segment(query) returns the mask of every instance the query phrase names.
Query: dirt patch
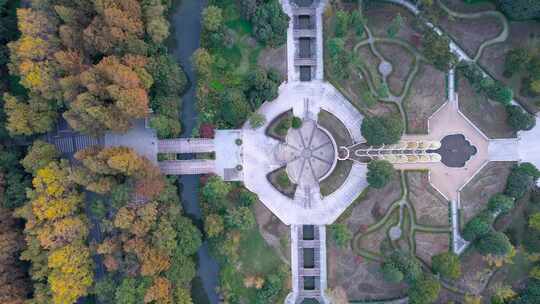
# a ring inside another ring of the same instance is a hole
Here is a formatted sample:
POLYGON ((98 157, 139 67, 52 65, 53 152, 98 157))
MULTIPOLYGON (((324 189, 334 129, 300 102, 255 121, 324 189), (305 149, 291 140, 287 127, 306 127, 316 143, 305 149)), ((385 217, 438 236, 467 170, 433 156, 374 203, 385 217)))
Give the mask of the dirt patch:
POLYGON ((494 4, 488 1, 481 1, 474 3, 466 3, 462 0, 441 0, 447 7, 456 12, 465 13, 471 13, 491 10, 495 10, 496 8, 494 4))
POLYGON ((281 179, 283 175, 288 177, 286 171, 286 167, 282 167, 278 169, 269 173, 267 176, 268 181, 280 192, 291 199, 294 198, 294 194, 296 190, 297 186, 296 184, 292 183, 289 178, 288 183, 286 183, 280 184, 279 180, 281 179))
POLYGON ((339 119, 329 112, 324 110, 321 110, 318 115, 318 119, 317 120, 318 124, 324 128, 331 133, 338 146, 350 146, 353 142, 348 129, 339 119))
POLYGON ((282 77, 282 80, 287 81, 287 49, 286 44, 276 49, 270 48, 266 48, 261 51, 258 58, 258 65, 266 69, 274 69, 279 72, 282 77))
POLYGON ((396 173, 390 182, 384 187, 380 189, 369 188, 364 196, 358 201, 353 204, 346 212, 347 217, 343 220, 348 226, 349 230, 355 233, 366 229, 382 218, 386 213, 393 202, 397 201, 401 196, 401 186, 399 173, 396 173))
POLYGON ((482 43, 498 36, 503 29, 502 21, 499 18, 491 16, 486 16, 486 17, 470 19, 458 18, 444 17, 439 20, 439 25, 443 31, 449 35, 457 44, 461 46, 466 53, 473 59, 482 43))
POLYGON ((380 263, 367 260, 354 254, 350 248, 344 249, 338 248, 334 245, 329 245, 328 250, 328 282, 329 288, 334 288, 340 286, 345 289, 350 302, 356 301, 373 300, 391 299, 405 296, 405 284, 392 284, 385 282, 380 271, 380 263))
POLYGON ((516 132, 507 124, 507 113, 505 107, 499 103, 491 101, 483 95, 476 93, 467 80, 463 77, 459 77, 458 89, 459 95, 459 108, 464 114, 490 138, 507 138, 516 137, 516 132))
POLYGON ((466 293, 473 294, 480 294, 485 288, 494 272, 494 269, 491 269, 485 259, 473 248, 471 248, 461 255, 462 275, 456 282, 455 280, 456 287, 466 293))
POLYGON ((431 260, 432 256, 440 253, 449 251, 450 233, 433 233, 416 231, 415 234, 416 252, 416 256, 417 256, 428 265, 431 265, 431 260))
POLYGON ((282 222, 269 210, 261 202, 257 202, 253 208, 261 234, 265 240, 276 252, 285 263, 290 264, 290 228, 282 222))
POLYGON ((540 40, 540 23, 535 21, 527 21, 523 22, 509 22, 510 30, 508 39, 503 43, 499 43, 485 48, 483 53, 478 63, 497 79, 502 81, 506 84, 513 88, 516 98, 531 111, 536 112, 540 109, 540 97, 532 97, 524 96, 520 93, 521 89, 521 79, 523 75, 516 74, 512 78, 508 79, 503 76, 505 55, 511 49, 520 47, 529 48, 533 48, 537 47, 540 40))
POLYGON ((466 223, 479 212, 485 208, 490 197, 495 194, 503 191, 505 187, 507 178, 514 163, 512 162, 489 162, 464 188, 461 192, 461 214, 462 220, 460 221, 463 226, 466 223))
POLYGON ((387 79, 387 82, 391 93, 397 96, 402 95, 406 81, 415 64, 415 57, 406 49, 398 44, 382 43, 378 43, 376 46, 381 55, 392 64, 392 72, 387 79))
POLYGON ((431 115, 444 104, 447 98, 445 90, 446 76, 443 72, 437 70, 431 66, 424 63, 420 64, 418 73, 412 83, 407 97, 404 101, 404 108, 407 118, 407 132, 424 134, 428 133, 428 120, 431 115))
POLYGON ((447 227, 450 225, 449 220, 449 202, 438 192, 433 188, 429 182, 428 176, 428 172, 407 172, 406 175, 408 184, 409 196, 409 200, 414 208, 416 216, 416 222, 421 225, 441 227, 447 227))
POLYGON ((357 240, 356 248, 370 252, 377 255, 381 255, 381 245, 385 242, 389 242, 388 236, 388 232, 391 227, 396 226, 399 222, 399 209, 395 209, 385 223, 376 230, 360 236, 357 240))
POLYGON ((369 75, 363 75, 370 78, 372 83, 375 85, 379 84, 381 81, 381 76, 378 71, 378 67, 381 61, 372 52, 369 45, 359 47, 357 51, 359 58, 366 68, 369 75))
POLYGON ((387 3, 383 3, 375 1, 369 1, 365 6, 364 16, 366 16, 368 20, 368 26, 371 30, 373 35, 377 37, 388 37, 387 31, 394 18, 399 14, 403 17, 403 24, 395 37, 403 39, 407 41, 413 41, 412 37, 416 35, 420 35, 420 32, 415 29, 414 25, 416 17, 410 13, 407 9, 397 5, 387 3))

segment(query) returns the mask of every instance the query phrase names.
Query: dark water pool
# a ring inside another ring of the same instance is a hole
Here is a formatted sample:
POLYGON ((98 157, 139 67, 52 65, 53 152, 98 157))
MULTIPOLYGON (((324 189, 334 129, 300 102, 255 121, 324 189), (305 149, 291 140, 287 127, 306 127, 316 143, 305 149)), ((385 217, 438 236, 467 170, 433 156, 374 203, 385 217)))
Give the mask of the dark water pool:
MULTIPOLYGON (((196 128, 198 114, 196 109, 195 94, 196 77, 190 59, 195 50, 200 47, 201 19, 201 11, 206 4, 206 0, 180 0, 173 9, 170 18, 172 36, 169 45, 175 56, 182 66, 187 75, 191 85, 182 97, 182 114, 181 119, 183 127, 182 137, 190 137, 194 128, 196 128)), ((206 242, 197 252, 198 260, 198 266, 197 277, 192 288, 192 296, 195 304, 216 304, 220 301, 216 291, 218 284, 219 267, 215 260, 210 256, 206 242)), ((202 215, 198 200, 199 176, 183 176, 179 179, 182 184, 182 200, 185 213, 196 222, 200 224, 202 215)))

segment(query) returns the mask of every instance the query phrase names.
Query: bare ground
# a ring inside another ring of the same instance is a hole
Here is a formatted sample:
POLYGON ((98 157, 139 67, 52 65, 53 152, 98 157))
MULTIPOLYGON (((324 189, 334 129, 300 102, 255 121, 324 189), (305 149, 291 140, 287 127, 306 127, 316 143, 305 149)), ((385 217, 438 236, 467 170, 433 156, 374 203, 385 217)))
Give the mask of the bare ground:
POLYGON ((392 71, 387 80, 390 92, 395 95, 401 95, 403 91, 405 84, 409 74, 412 70, 415 59, 413 54, 403 47, 397 44, 383 43, 377 43, 376 46, 382 56, 392 64, 392 71))
POLYGON ((409 200, 413 206, 416 214, 416 222, 421 225, 441 227, 449 227, 449 203, 442 195, 433 188, 429 182, 427 172, 412 171, 406 173, 409 192, 409 200))
POLYGON ((459 106, 461 111, 490 138, 507 138, 516 137, 516 132, 507 124, 507 113, 505 107, 499 103, 491 101, 486 97, 476 93, 467 80, 463 77, 459 77, 458 91, 459 95, 459 106))
POLYGON ((442 72, 427 64, 420 64, 419 70, 417 75, 413 81, 408 96, 404 101, 404 108, 407 115, 407 132, 425 134, 428 132, 428 120, 431 115, 444 104, 446 100, 445 83, 445 79, 446 75, 442 72))
POLYGON ((455 40, 457 44, 461 46, 470 57, 474 57, 481 44, 486 41, 497 37, 503 28, 501 21, 497 17, 486 16, 486 17, 471 19, 456 18, 451 19, 447 17, 442 18, 439 22, 441 29, 455 40))
POLYGON ((485 288, 489 281, 489 278, 493 275, 494 271, 477 251, 471 248, 461 255, 462 275, 456 282, 456 287, 464 292, 471 294, 480 294, 485 288))
POLYGON ((384 187, 381 189, 368 188, 366 195, 358 202, 356 202, 345 212, 349 212, 348 216, 345 220, 345 222, 348 226, 349 230, 355 233, 365 229, 376 222, 383 217, 386 212, 393 202, 397 201, 401 196, 401 187, 399 174, 397 172, 392 180, 384 187))
POLYGON ((415 234, 416 252, 416 256, 417 256, 428 265, 431 265, 431 258, 435 255, 449 250, 450 234, 448 233, 432 233, 416 231, 415 234))
POLYGON ((404 284, 392 284, 385 282, 380 271, 380 263, 366 260, 354 254, 350 248, 344 249, 338 248, 334 245, 329 245, 328 250, 328 282, 329 288, 334 288, 340 286, 344 288, 350 301, 370 300, 376 300, 403 297, 406 289, 404 284))
POLYGON ((269 210, 261 202, 257 202, 254 207, 254 210, 256 218, 261 234, 265 240, 276 252, 285 263, 290 264, 290 228, 282 222, 269 210))
POLYGON ((376 254, 381 254, 381 246, 384 241, 388 242, 388 231, 392 226, 396 226, 399 222, 399 210, 396 209, 387 220, 385 223, 376 230, 369 233, 361 236, 357 241, 356 247, 376 254))
POLYGON ((373 35, 377 37, 388 37, 387 30, 393 19, 399 14, 403 17, 403 24, 395 38, 399 38, 407 41, 411 41, 411 38, 416 35, 420 35, 420 32, 416 31, 413 25, 416 17, 413 15, 406 9, 400 6, 388 3, 377 3, 374 1, 370 1, 365 10, 364 16, 367 16, 368 22, 368 26, 371 30, 373 35))
POLYGON ((534 21, 514 22, 516 21, 509 22, 510 32, 507 41, 489 46, 485 49, 478 63, 489 72, 493 76, 497 79, 502 81, 514 89, 515 97, 531 111, 536 112, 540 109, 540 97, 529 97, 521 95, 521 81, 522 75, 515 75, 510 79, 503 77, 505 55, 510 49, 521 47, 533 49, 539 46, 540 42, 540 23, 534 21))
POLYGON ((454 11, 462 13, 471 13, 497 9, 493 3, 486 1, 474 3, 470 4, 471 3, 466 3, 462 0, 441 0, 447 7, 454 11))
POLYGON ((282 80, 287 81, 287 49, 286 44, 276 49, 270 48, 266 48, 261 51, 258 58, 258 65, 266 69, 274 69, 278 71, 282 77, 282 80))
POLYGON ((505 187, 507 178, 514 163, 512 162, 490 162, 467 184, 461 192, 461 225, 466 223, 479 212, 485 208, 490 197, 495 194, 503 191, 505 187))

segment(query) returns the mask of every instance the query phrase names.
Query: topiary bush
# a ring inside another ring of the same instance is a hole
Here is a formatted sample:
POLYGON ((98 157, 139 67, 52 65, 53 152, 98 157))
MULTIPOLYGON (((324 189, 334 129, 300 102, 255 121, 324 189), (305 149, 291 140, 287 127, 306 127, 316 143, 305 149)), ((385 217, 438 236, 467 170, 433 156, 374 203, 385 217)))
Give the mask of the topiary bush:
POLYGON ((301 118, 295 116, 295 117, 292 118, 291 124, 292 128, 297 129, 301 128, 302 124, 303 123, 301 118))

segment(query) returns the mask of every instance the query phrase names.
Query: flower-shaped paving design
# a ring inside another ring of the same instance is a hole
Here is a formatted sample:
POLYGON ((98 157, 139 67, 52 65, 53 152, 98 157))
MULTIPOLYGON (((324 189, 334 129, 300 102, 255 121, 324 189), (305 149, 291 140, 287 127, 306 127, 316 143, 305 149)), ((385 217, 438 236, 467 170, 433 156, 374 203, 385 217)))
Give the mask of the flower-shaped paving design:
POLYGON ((327 175, 334 165, 336 158, 335 145, 329 134, 318 126, 314 120, 304 120, 302 126, 298 129, 290 129, 286 137, 286 143, 282 145, 280 152, 286 164, 287 173, 292 181, 300 186, 310 186, 316 184, 327 175))

